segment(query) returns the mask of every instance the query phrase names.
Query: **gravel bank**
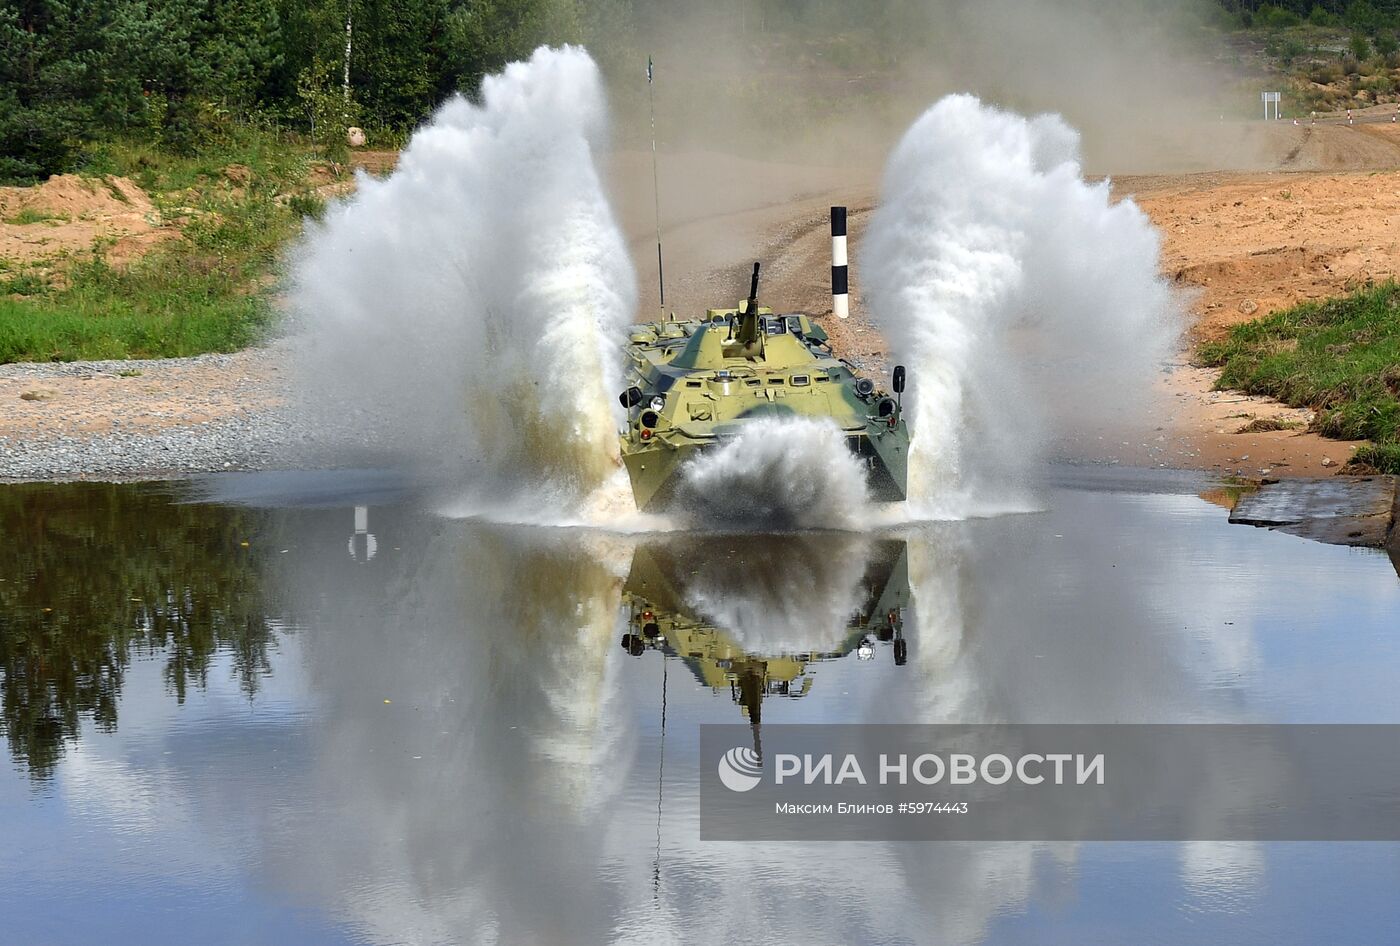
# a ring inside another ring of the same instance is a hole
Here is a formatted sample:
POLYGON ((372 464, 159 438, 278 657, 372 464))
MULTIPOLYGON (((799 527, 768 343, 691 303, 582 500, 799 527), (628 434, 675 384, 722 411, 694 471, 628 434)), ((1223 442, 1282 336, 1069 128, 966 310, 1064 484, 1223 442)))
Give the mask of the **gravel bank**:
POLYGON ((0 480, 145 479, 215 471, 282 468, 307 464, 316 451, 286 405, 286 348, 277 347, 176 359, 2 365, 0 373, 0 480))

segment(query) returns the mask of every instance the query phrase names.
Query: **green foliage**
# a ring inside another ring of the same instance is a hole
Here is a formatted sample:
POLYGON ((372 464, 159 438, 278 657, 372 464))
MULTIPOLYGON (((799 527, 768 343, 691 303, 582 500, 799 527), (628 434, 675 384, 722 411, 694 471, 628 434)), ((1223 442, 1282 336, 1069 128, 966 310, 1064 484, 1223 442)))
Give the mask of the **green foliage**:
POLYGON ((1266 4, 1262 6, 1254 13, 1253 26, 1269 29, 1281 29, 1296 26, 1301 23, 1301 19, 1297 13, 1281 7, 1266 4))
POLYGON ((315 63, 298 77, 297 96, 308 121, 311 139, 327 160, 343 163, 348 157, 347 130, 358 122, 358 106, 353 97, 346 97, 343 87, 335 88, 327 78, 327 72, 323 64, 315 63))
POLYGON ((1268 3, 1257 0, 1216 0, 1220 7, 1240 26, 1248 28, 1287 29, 1302 25, 1305 20, 1311 27, 1334 28, 1341 26, 1371 36, 1383 29, 1392 29, 1400 25, 1400 4, 1392 0, 1290 0, 1272 0, 1268 3))
POLYGON ((228 652, 241 689, 251 697, 270 668, 269 651, 276 643, 274 625, 265 614, 260 576, 269 525, 256 511, 171 503, 166 496, 112 484, 12 485, 0 497, 0 533, 7 537, 0 555, 0 651, 0 726, 13 754, 37 778, 47 778, 67 746, 78 739, 85 719, 106 732, 115 728, 126 671, 135 657, 159 656, 170 693, 182 703, 191 688, 204 687, 216 653, 228 652))
POLYGON ((1387 95, 1395 91, 1395 82, 1388 76, 1381 75, 1368 80, 1362 83, 1362 88, 1374 95, 1387 95))
MULTIPOLYGON (((1342 298, 1304 304, 1234 327, 1225 341, 1202 346, 1198 356, 1204 363, 1223 367, 1218 386, 1273 397, 1293 406, 1307 406, 1318 412, 1313 427, 1325 435, 1347 439, 1370 439, 1378 446, 1374 456, 1394 458, 1400 446, 1400 284, 1388 282, 1358 290, 1342 298)), ((1400 465, 1387 468, 1400 473, 1400 465)))
POLYGON ((1307 48, 1302 41, 1295 37, 1290 36, 1281 43, 1276 53, 1282 65, 1286 67, 1291 66, 1295 59, 1307 53, 1307 48))
POLYGON ((257 103, 263 76, 280 62, 277 9, 269 0, 0 0, 0 179, 27 181, 72 168, 82 142, 112 131, 143 129, 159 142, 178 150, 193 150, 210 128, 257 103))
POLYGON ((482 77, 544 43, 587 42, 607 68, 635 67, 637 56, 632 0, 99 0, 0 0, 0 181, 26 182, 78 167, 84 150, 113 136, 140 136, 175 154, 193 155, 232 133, 241 124, 272 116, 314 136, 335 160, 343 159, 343 129, 355 123, 384 131, 374 137, 391 140, 418 125, 447 96, 458 91, 474 93, 482 77), (350 96, 346 97, 347 38, 350 96))
POLYGON ((444 19, 445 51, 453 64, 451 83, 453 90, 473 92, 483 76, 497 71, 521 53, 549 39, 557 41, 578 41, 579 25, 571 5, 557 0, 481 0, 471 4, 454 4, 444 19))
POLYGON ((1392 444, 1377 445, 1371 444, 1362 447, 1355 452, 1349 462, 1349 466, 1372 468, 1382 473, 1400 475, 1400 445, 1392 444))
POLYGON ((1358 62, 1366 60, 1370 56, 1371 50, 1371 45, 1367 36, 1362 33, 1358 32, 1352 34, 1349 43, 1349 50, 1352 57, 1358 62))
POLYGON ((3 220, 4 224, 21 226, 66 219, 61 216, 25 207, 13 215, 3 220))
POLYGON ((366 115, 372 115, 375 123, 392 127, 412 126, 422 120, 439 99, 439 84, 445 64, 443 47, 444 19, 449 9, 445 0, 358 0, 353 4, 355 41, 351 59, 351 86, 366 115))
POLYGON ((208 11, 196 20, 197 28, 193 31, 194 83, 207 97, 220 99, 229 103, 252 103, 257 101, 263 76, 279 66, 283 55, 279 47, 280 18, 274 0, 213 0, 204 7, 208 11))
POLYGON ((1367 0, 1354 0, 1346 8, 1342 18, 1345 24, 1355 30, 1371 32, 1378 28, 1381 22, 1381 16, 1373 5, 1367 0))
POLYGON ((302 213, 293 206, 294 195, 305 191, 306 158, 297 148, 245 129, 235 139, 190 158, 177 157, 143 142, 118 139, 93 152, 88 159, 109 173, 132 176, 150 192, 166 216, 190 215, 180 234, 124 268, 109 263, 100 246, 91 254, 66 262, 58 288, 34 272, 22 271, 0 282, 0 337, 0 362, 172 356, 236 350, 257 342, 274 322, 268 275, 274 268, 282 246, 299 229, 302 213), (247 169, 245 183, 235 185, 224 173, 231 164, 247 169))
POLYGON ((1325 85, 1332 83, 1341 78, 1343 74, 1342 67, 1336 63, 1314 63, 1308 70, 1308 77, 1313 82, 1325 85))
POLYGON ((313 193, 293 195, 288 202, 288 207, 290 211, 304 218, 308 217, 314 220, 320 220, 324 215, 326 207, 325 201, 320 196, 313 193))
POLYGON ((41 275, 31 272, 22 272, 13 276, 0 276, 0 295, 27 296, 38 295, 47 291, 48 285, 41 275))
POLYGON ((22 4, 7 2, 0 6, 0 180, 28 181, 69 168, 76 141, 91 122, 98 40, 84 3, 41 2, 22 4))
POLYGON ((59 295, 21 301, 0 297, 0 363, 18 361, 58 361, 185 356, 213 351, 234 351, 257 342, 271 321, 271 311, 265 299, 232 295, 203 279, 161 280, 150 276, 130 277, 107 270, 89 272, 81 286, 59 295))

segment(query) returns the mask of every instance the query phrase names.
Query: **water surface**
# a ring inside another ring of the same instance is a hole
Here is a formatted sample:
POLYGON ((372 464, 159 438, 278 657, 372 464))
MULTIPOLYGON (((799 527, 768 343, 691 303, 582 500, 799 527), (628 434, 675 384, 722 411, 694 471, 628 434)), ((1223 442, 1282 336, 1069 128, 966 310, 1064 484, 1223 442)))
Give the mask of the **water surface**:
POLYGON ((380 474, 238 475, 184 484, 29 486, 0 488, 0 693, 8 755, 0 776, 0 943, 538 943, 791 941, 892 943, 1379 942, 1400 940, 1400 846, 1388 844, 717 843, 698 840, 697 725, 703 722, 1400 722, 1400 580, 1386 555, 1230 525, 1193 477, 1066 472, 1045 495, 1045 512, 860 535, 625 537, 584 531, 509 528, 439 516, 443 504, 380 474))

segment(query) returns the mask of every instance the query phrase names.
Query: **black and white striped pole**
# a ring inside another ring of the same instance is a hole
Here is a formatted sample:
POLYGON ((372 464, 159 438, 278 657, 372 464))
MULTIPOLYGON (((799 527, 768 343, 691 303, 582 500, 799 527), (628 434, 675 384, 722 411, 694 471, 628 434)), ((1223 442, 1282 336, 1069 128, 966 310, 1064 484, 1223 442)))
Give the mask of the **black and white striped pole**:
POLYGON ((363 564, 367 563, 375 557, 377 550, 377 540, 374 534, 368 532, 368 506, 355 506, 354 511, 354 531, 348 543, 349 555, 357 562, 363 564))
POLYGON ((832 206, 831 212, 832 258, 832 280, 833 314, 840 319, 846 319, 849 315, 847 230, 847 208, 843 206, 832 206))

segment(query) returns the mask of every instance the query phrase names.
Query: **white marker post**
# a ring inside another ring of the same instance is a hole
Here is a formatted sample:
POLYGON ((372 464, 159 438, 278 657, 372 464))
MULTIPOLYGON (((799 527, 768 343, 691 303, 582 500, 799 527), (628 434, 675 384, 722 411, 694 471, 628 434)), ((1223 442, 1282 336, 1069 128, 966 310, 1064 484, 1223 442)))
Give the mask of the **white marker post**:
POLYGON ((367 563, 375 557, 377 550, 377 538, 368 531, 368 506, 355 506, 354 511, 354 531, 347 546, 352 559, 362 564, 367 563))
POLYGON ((838 319, 847 319, 849 315, 847 229, 847 208, 843 206, 832 206, 831 212, 832 260, 832 282, 833 312, 838 319))
POLYGON ((1264 111, 1264 118, 1266 121, 1270 119, 1270 104, 1273 104, 1273 119, 1278 121, 1281 117, 1280 110, 1281 93, 1267 91, 1261 93, 1264 111))

